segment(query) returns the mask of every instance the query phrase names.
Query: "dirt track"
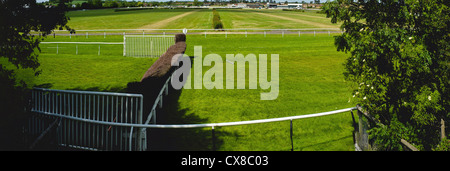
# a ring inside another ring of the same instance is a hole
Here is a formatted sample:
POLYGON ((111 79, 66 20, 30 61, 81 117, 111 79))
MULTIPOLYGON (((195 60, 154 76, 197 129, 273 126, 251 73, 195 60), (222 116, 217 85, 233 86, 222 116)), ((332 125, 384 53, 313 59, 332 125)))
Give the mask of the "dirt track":
POLYGON ((174 16, 160 21, 143 26, 137 29, 155 29, 164 28, 168 23, 173 22, 173 21, 188 15, 198 11, 200 10, 195 10, 193 11, 192 11, 180 14, 181 15, 174 16))

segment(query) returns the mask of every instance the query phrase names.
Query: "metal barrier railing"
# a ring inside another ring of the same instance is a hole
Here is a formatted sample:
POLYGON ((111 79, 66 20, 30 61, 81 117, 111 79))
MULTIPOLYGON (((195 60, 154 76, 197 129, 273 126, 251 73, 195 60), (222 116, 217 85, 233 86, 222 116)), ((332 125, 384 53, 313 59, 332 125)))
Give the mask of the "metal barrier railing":
POLYGON ((146 150, 146 139, 145 130, 142 129, 134 130, 134 127, 120 126, 120 124, 143 124, 143 96, 139 94, 118 93, 85 91, 59 90, 55 90, 39 88, 34 88, 32 92, 32 115, 29 121, 27 131, 32 136, 37 136, 43 132, 46 128, 58 118, 61 118, 56 129, 56 140, 58 145, 68 147, 89 150, 146 150), (113 123, 111 124, 97 124, 99 123, 113 123))

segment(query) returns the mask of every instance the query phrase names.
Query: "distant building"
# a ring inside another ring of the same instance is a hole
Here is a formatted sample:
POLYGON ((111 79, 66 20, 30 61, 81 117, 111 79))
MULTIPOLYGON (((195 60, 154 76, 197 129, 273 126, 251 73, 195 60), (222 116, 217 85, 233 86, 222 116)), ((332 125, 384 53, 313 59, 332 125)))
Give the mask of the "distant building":
POLYGON ((271 9, 276 9, 274 8, 283 9, 303 9, 303 4, 295 4, 297 3, 293 4, 295 3, 289 4, 289 3, 287 4, 279 5, 275 3, 267 3, 266 6, 266 8, 271 9))
POLYGON ((277 8, 280 9, 303 9, 303 5, 301 4, 285 4, 283 5, 277 5, 277 8))
POLYGON ((277 9, 288 9, 288 5, 277 5, 277 9))
POLYGON ((259 9, 264 7, 264 5, 257 3, 253 4, 247 4, 247 7, 250 8, 259 9))
POLYGON ((227 4, 227 7, 230 8, 236 8, 237 7, 236 4, 227 4))
POLYGON ((272 9, 277 8, 277 4, 275 3, 267 3, 266 8, 272 9))
POLYGON ((291 9, 303 9, 303 5, 301 4, 288 4, 288 8, 291 9))
POLYGON ((239 8, 247 8, 247 4, 245 3, 238 3, 237 6, 239 8))
POLYGON ((239 3, 237 4, 227 4, 227 7, 230 8, 247 8, 248 7, 246 3, 239 3))

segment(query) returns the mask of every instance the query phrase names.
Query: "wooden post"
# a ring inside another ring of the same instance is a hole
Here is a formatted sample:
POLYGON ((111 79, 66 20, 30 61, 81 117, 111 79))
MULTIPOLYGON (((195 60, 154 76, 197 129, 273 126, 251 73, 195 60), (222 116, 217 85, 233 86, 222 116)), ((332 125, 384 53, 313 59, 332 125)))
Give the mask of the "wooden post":
POLYGON ((445 123, 443 119, 441 119, 441 141, 445 139, 446 138, 445 131, 445 123))
POLYGON ((411 150, 414 151, 420 151, 418 149, 408 142, 406 140, 402 139, 401 140, 402 145, 403 144, 411 150))
POLYGON ((29 149, 33 149, 36 145, 55 125, 57 125, 59 126, 61 124, 56 124, 62 120, 59 118, 57 119, 48 126, 36 139, 29 147, 29 149))
MULTIPOLYGON (((369 144, 368 140, 369 140, 367 131, 368 127, 368 119, 367 119, 362 111, 359 111, 362 109, 360 108, 357 110, 357 114, 359 119, 358 125, 359 123, 359 129, 357 141, 358 141, 358 145, 362 150, 366 150, 369 148, 369 144)), ((359 105, 357 106, 360 107, 359 105)))

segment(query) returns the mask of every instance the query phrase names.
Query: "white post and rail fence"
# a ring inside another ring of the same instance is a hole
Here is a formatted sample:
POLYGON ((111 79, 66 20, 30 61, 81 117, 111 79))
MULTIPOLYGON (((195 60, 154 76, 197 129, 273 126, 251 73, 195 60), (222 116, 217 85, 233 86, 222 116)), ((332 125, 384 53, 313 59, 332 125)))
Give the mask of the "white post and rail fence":
MULTIPOLYGON (((281 35, 283 38, 285 34, 299 35, 297 36, 300 37, 304 34, 313 34, 314 36, 317 34, 326 34, 330 36, 331 33, 337 33, 342 34, 343 32, 338 28, 304 28, 282 29, 255 28, 236 28, 232 29, 110 29, 88 30, 76 30, 77 33, 73 34, 66 30, 54 30, 53 36, 69 36, 70 39, 73 36, 81 36, 89 40, 89 36, 103 36, 103 38, 113 35, 157 35, 176 34, 178 33, 203 35, 207 38, 207 35, 223 35, 226 39, 229 35, 236 34, 245 35, 245 37, 250 34, 260 34, 265 36, 267 35, 274 34, 281 35)), ((37 32, 32 34, 38 34, 37 32)))

